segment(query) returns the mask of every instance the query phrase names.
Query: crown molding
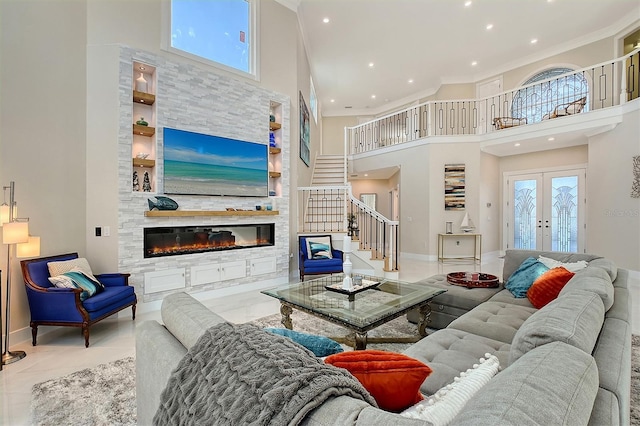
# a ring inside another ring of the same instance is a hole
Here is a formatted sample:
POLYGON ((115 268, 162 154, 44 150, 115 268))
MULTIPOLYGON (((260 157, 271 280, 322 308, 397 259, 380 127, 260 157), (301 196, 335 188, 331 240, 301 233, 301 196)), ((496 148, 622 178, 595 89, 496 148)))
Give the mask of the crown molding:
POLYGON ((274 0, 278 3, 297 13, 298 7, 300 3, 300 0, 274 0))

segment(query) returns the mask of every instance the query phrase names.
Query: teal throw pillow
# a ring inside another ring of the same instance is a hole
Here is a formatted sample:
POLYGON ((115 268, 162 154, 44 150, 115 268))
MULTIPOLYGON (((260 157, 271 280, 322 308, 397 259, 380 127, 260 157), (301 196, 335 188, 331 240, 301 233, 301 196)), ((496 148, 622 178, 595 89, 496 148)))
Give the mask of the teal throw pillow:
POLYGON ((504 287, 509 290, 516 298, 524 298, 527 296, 527 292, 537 278, 549 269, 543 264, 533 257, 529 257, 524 260, 518 268, 510 277, 504 287))
POLYGON ((287 329, 277 328, 266 328, 265 330, 274 334, 286 337, 303 346, 314 353, 318 357, 323 357, 342 352, 343 350, 339 343, 326 337, 308 334, 287 329))

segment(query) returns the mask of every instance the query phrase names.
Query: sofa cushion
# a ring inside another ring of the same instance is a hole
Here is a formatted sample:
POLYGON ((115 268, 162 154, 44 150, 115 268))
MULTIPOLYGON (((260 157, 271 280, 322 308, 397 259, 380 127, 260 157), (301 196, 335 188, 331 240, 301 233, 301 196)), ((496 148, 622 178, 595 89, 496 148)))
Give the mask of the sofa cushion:
POLYGON ((587 425, 598 389, 598 371, 595 361, 590 355, 562 342, 554 342, 528 352, 511 365, 500 372, 477 394, 468 402, 452 424, 460 425, 587 425))
POLYGON ((469 332, 481 336, 506 343, 511 343, 516 332, 527 319, 537 311, 535 308, 529 308, 506 303, 489 301, 480 305, 461 317, 450 323, 448 327, 469 332))
POLYGON ((537 278, 527 292, 527 297, 534 307, 540 309, 558 297, 559 293, 566 284, 575 274, 561 266, 559 267, 554 267, 537 278))
POLYGON ((523 261, 529 257, 533 257, 537 259, 540 255, 566 263, 571 263, 583 260, 589 262, 590 265, 593 265, 594 260, 600 260, 601 256, 587 254, 558 252, 531 250, 510 249, 506 251, 503 268, 503 281, 507 281, 513 272, 518 269, 518 268, 523 261))
POLYGON ((509 360, 509 364, 514 363, 518 358, 535 348, 555 341, 559 341, 569 344, 590 355, 594 347, 604 320, 604 306, 599 296, 593 293, 581 290, 577 290, 561 296, 532 315, 524 322, 515 335, 512 343, 509 360))
POLYGON ((326 363, 348 370, 352 375, 356 377, 365 388, 375 399, 380 408, 389 411, 399 412, 418 402, 423 399, 419 391, 421 385, 424 380, 432 371, 430 367, 423 363, 406 355, 397 353, 373 350, 345 352, 329 356, 325 359, 326 363))
POLYGON ((343 352, 343 348, 339 343, 327 337, 309 334, 287 329, 279 328, 265 328, 266 331, 282 336, 286 337, 306 348, 313 352, 316 357, 324 357, 338 353, 343 352))
POLYGON ((508 290, 504 289, 492 297, 489 301, 493 302, 497 302, 530 308, 534 308, 529 299, 525 298, 517 298, 508 290))
POLYGON ((569 271, 576 272, 585 268, 588 266, 588 262, 584 260, 580 260, 575 262, 563 262, 550 258, 545 257, 541 255, 538 256, 538 260, 550 269, 559 267, 563 267, 569 271))
POLYGON ((91 280, 98 281, 94 275, 88 262, 86 258, 75 258, 69 260, 48 262, 47 265, 49 271, 49 275, 53 277, 58 276, 70 271, 75 270, 79 270, 85 273, 91 280))
POLYGON ((570 280, 560 293, 561 294, 566 294, 575 290, 584 290, 598 294, 601 298, 605 307, 605 311, 609 310, 613 304, 614 300, 614 288, 610 278, 606 271, 597 267, 590 267, 578 272, 574 278, 570 280))
POLYGON ((610 277, 612 282, 616 280, 618 273, 618 269, 615 263, 609 259, 605 258, 598 258, 590 261, 590 266, 600 268, 604 270, 610 277))
POLYGON ((431 395, 435 393, 441 388, 452 382, 457 375, 471 367, 486 353, 490 353, 498 357, 501 365, 507 365, 510 348, 509 344, 455 329, 447 328, 435 332, 422 339, 405 350, 403 353, 424 363, 429 365, 433 371, 421 386, 421 392, 425 395, 431 395))
POLYGON ((332 251, 331 240, 330 236, 315 237, 311 237, 311 236, 306 238, 307 251, 308 259, 312 259, 316 260, 321 259, 332 259, 332 251))
POLYGON ((464 287, 449 284, 446 279, 446 275, 436 275, 415 283, 419 284, 423 284, 427 286, 445 289, 447 292, 441 294, 432 299, 431 305, 438 304, 462 308, 462 309, 471 310, 497 293, 502 288, 475 288, 471 289, 464 287))
POLYGON ((438 426, 447 426, 470 399, 487 384, 498 371, 500 366, 497 357, 487 353, 471 368, 461 373, 450 383, 439 390, 433 395, 409 408, 400 414, 404 417, 422 419, 438 426))
POLYGON ((533 257, 529 257, 523 261, 516 271, 509 277, 505 284, 505 288, 509 290, 516 298, 525 298, 528 290, 537 278, 549 269, 543 264, 533 257))
POLYGON ((223 318, 207 308, 201 303, 192 297, 185 293, 180 292, 168 295, 163 300, 161 307, 161 314, 162 320, 165 326, 187 349, 191 348, 205 331, 214 325, 225 322, 223 318))

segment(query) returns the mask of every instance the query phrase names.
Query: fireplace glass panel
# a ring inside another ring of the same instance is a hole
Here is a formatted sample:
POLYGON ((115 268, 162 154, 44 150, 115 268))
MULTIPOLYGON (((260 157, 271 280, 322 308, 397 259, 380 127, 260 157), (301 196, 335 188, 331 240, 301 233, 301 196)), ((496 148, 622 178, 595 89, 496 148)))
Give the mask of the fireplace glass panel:
POLYGON ((274 246, 274 223, 269 224, 253 224, 204 226, 162 227, 144 228, 144 258, 198 253, 215 251, 239 249, 268 246, 274 246))

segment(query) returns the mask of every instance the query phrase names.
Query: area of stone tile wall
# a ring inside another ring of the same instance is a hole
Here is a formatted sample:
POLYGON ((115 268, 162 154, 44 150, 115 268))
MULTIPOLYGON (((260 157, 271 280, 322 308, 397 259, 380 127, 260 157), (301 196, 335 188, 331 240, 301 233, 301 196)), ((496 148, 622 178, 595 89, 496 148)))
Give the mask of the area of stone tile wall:
POLYGON ((197 292, 249 284, 269 280, 280 280, 288 278, 289 258, 289 213, 290 157, 290 101, 288 97, 265 89, 240 77, 230 77, 217 72, 211 67, 199 66, 122 46, 120 55, 119 174, 119 213, 118 245, 119 269, 131 272, 130 283, 135 286, 139 299, 149 301, 161 299, 166 292, 145 294, 144 273, 175 268, 186 268, 186 292, 197 292), (170 195, 179 205, 181 210, 224 210, 229 207, 239 209, 254 209, 256 205, 272 204, 280 215, 272 216, 185 217, 161 218, 144 217, 144 212, 149 209, 146 199, 162 193, 162 128, 167 127, 224 137, 269 144, 269 117, 271 100, 282 104, 282 197, 230 197, 170 195), (143 227, 159 226, 231 225, 243 223, 275 223, 275 246, 147 259, 143 258, 143 227), (132 131, 133 113, 132 88, 133 74, 132 65, 135 60, 156 67, 156 138, 157 144, 156 173, 159 192, 132 192, 132 131), (197 265, 247 260, 247 278, 194 286, 190 284, 190 267, 197 265), (250 260, 264 257, 276 257, 276 269, 274 273, 251 276, 250 260))

